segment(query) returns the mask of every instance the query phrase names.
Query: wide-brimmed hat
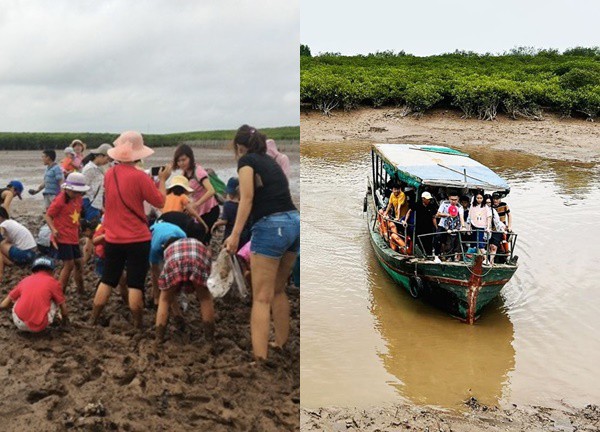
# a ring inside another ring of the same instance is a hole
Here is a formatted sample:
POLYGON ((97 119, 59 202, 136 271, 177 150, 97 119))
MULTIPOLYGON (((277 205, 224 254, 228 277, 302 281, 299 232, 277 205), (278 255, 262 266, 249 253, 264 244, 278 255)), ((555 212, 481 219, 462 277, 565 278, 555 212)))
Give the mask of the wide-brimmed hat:
POLYGON ((427 199, 432 199, 432 195, 427 191, 422 193, 421 197, 427 199))
POLYGON ((82 141, 78 139, 74 139, 71 143, 70 147, 74 148, 75 145, 78 144, 82 145, 83 149, 82 151, 85 151, 87 147, 87 145, 82 141))
POLYGON ((236 177, 230 177, 228 181, 226 187, 226 193, 230 195, 233 195, 236 191, 236 190, 239 185, 239 179, 236 177))
POLYGON ((166 188, 167 190, 172 188, 176 186, 180 186, 184 188, 185 190, 189 192, 193 192, 195 190, 189 186, 189 182, 187 178, 185 176, 179 175, 175 175, 170 179, 169 184, 166 188))
POLYGON ((64 149, 64 153, 74 155, 76 155, 76 153, 72 146, 71 148, 70 146, 64 149))
POLYGON ((112 145, 107 143, 103 143, 97 148, 89 150, 91 154, 98 155, 104 155, 108 156, 108 151, 114 147, 112 145))
POLYGON ((77 192, 87 192, 90 188, 86 183, 86 178, 84 174, 75 172, 68 175, 65 181, 62 185, 62 189, 71 190, 77 192))
POLYGON ((56 266, 55 261, 51 258, 46 256, 42 256, 35 259, 32 264, 32 268, 31 268, 34 272, 37 270, 43 268, 53 272, 56 266))
POLYGON ((145 158, 153 154, 154 150, 144 145, 143 136, 138 132, 132 131, 128 131, 122 133, 114 142, 115 147, 109 150, 108 151, 108 156, 117 161, 122 162, 134 162, 145 158))
POLYGON ((21 195, 24 189, 24 188, 23 184, 19 181, 17 180, 13 180, 8 183, 8 187, 13 187, 14 191, 16 195, 19 199, 22 199, 21 195))

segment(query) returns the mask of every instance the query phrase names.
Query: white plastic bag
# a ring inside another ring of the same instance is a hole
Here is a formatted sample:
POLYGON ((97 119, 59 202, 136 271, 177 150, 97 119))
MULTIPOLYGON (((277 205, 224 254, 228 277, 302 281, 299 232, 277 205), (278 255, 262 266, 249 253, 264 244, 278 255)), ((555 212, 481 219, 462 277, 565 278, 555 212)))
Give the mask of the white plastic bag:
POLYGON ((207 286, 213 297, 223 297, 230 289, 234 280, 234 276, 231 267, 229 256, 224 247, 219 254, 216 260, 212 263, 210 276, 207 281, 207 286))

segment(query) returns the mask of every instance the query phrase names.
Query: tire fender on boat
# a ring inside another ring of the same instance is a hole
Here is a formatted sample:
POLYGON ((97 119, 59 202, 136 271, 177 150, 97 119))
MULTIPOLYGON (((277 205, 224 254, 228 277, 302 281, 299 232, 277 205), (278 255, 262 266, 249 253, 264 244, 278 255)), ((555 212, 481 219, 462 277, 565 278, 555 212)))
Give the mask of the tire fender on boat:
POLYGON ((367 196, 365 196, 363 206, 363 212, 366 212, 367 210, 368 205, 367 196))
POLYGON ((412 297, 416 299, 420 297, 423 293, 424 289, 424 283, 422 279, 418 276, 415 275, 410 278, 409 287, 409 292, 412 297))

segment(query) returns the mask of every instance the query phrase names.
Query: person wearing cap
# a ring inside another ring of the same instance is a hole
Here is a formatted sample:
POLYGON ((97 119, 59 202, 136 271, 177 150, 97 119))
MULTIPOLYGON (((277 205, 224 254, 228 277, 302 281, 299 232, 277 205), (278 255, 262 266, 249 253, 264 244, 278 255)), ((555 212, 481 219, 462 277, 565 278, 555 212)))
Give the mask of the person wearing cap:
POLYGON ((220 211, 217 199, 215 197, 215 190, 210 180, 208 172, 199 164, 195 160, 193 151, 189 145, 185 144, 181 144, 176 149, 174 153, 172 165, 172 170, 180 170, 182 175, 188 179, 189 185, 193 190, 191 194, 191 199, 192 205, 205 222, 209 229, 203 243, 210 244, 211 237, 210 230, 219 217, 220 211))
POLYGON ((42 162, 46 167, 43 182, 39 185, 37 189, 29 189, 29 194, 34 195, 43 190, 44 204, 44 211, 48 208, 54 199, 60 192, 61 185, 64 180, 64 175, 62 169, 56 162, 56 154, 55 150, 49 149, 45 149, 42 153, 42 162))
POLYGON ((32 263, 32 270, 33 274, 23 279, 19 283, 0 304, 0 310, 8 309, 13 302, 12 319, 18 330, 29 332, 40 332, 47 328, 56 318, 59 309, 63 324, 68 324, 68 312, 65 299, 61 285, 53 276, 55 265, 53 259, 46 257, 39 257, 32 263))
POLYGON ((90 151, 91 157, 90 161, 84 166, 82 172, 86 179, 86 183, 90 188, 83 197, 83 216, 87 221, 98 220, 100 219, 104 198, 104 172, 101 167, 107 165, 110 160, 107 152, 113 147, 108 144, 102 144, 97 148, 90 151))
POLYGON ((441 262, 438 255, 442 253, 442 245, 449 243, 447 253, 451 254, 458 250, 458 236, 455 234, 448 235, 448 231, 465 230, 464 212, 463 208, 459 204, 459 194, 455 191, 450 191, 448 195, 448 199, 441 202, 437 211, 436 218, 440 218, 437 226, 436 235, 434 239, 433 247, 434 261, 441 262))
POLYGON ((82 268, 82 256, 79 243, 80 220, 82 208, 83 194, 89 190, 84 174, 74 172, 68 175, 62 186, 62 191, 51 204, 46 213, 45 218, 52 233, 51 239, 58 251, 58 258, 64 262, 59 279, 65 290, 68 285, 70 276, 73 271, 78 291, 81 295, 84 291, 82 268))
POLYGON ((95 295, 91 319, 92 324, 97 324, 103 309, 109 299, 111 292, 117 285, 126 265, 127 268, 127 283, 129 304, 133 318, 133 323, 136 328, 141 328, 143 320, 145 279, 148 271, 151 234, 148 226, 144 208, 144 201, 157 208, 163 208, 166 194, 165 183, 171 172, 170 166, 163 167, 158 173, 159 183, 158 189, 150 176, 136 167, 137 162, 148 157, 155 152, 144 144, 143 137, 139 132, 128 131, 121 134, 114 143, 115 147, 108 150, 108 156, 119 163, 105 173, 105 210, 103 224, 105 231, 105 260, 103 274, 95 295))
MULTIPOLYGON (((219 226, 225 226, 223 237, 225 239, 230 236, 234 226, 237 215, 239 204, 239 181, 237 177, 232 177, 227 181, 226 192, 226 200, 223 205, 223 209, 219 218, 213 226, 212 230, 213 234, 219 226)), ((239 244, 240 248, 246 244, 250 239, 250 231, 246 225, 241 235, 239 244)))
POLYGON ((8 212, 4 207, 0 207, 0 233, 3 239, 0 243, 0 282, 2 281, 5 265, 9 266, 15 264, 20 266, 30 264, 35 257, 36 249, 37 244, 34 237, 28 229, 18 222, 10 218, 8 212))
POLYGON ((76 170, 81 171, 84 166, 83 159, 84 161, 84 156, 83 152, 85 151, 86 147, 85 143, 78 139, 74 139, 70 146, 74 150, 73 165, 76 169, 76 170))
POLYGON ((415 238, 413 239, 414 243, 420 247, 423 247, 425 255, 429 255, 432 254, 432 248, 433 236, 428 234, 434 233, 437 229, 437 222, 436 217, 437 211, 437 207, 433 201, 433 198, 430 192, 426 191, 421 194, 421 200, 414 203, 407 213, 405 219, 401 222, 405 226, 412 213, 414 214, 415 226, 415 238), (424 236, 419 238, 422 234, 424 236))
POLYGON ((17 196, 21 201, 22 197, 22 193, 24 189, 23 185, 20 181, 16 180, 11 180, 5 188, 0 188, 0 205, 10 212, 10 206, 14 197, 17 196))
POLYGON ((65 176, 73 172, 77 171, 77 169, 73 162, 75 155, 75 150, 71 147, 65 147, 64 152, 65 156, 61 162, 61 168, 65 176))

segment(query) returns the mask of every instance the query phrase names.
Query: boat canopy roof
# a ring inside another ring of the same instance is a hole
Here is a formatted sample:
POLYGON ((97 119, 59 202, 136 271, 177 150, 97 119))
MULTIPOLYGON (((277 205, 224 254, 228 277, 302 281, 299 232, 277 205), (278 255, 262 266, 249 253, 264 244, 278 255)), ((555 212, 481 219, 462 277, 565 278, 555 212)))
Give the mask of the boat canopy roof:
POLYGON ((477 189, 483 189, 487 191, 503 191, 507 193, 511 190, 507 182, 487 167, 471 158, 466 154, 448 147, 431 145, 395 144, 374 144, 373 149, 384 160, 384 167, 390 176, 394 176, 409 185, 417 188, 422 185, 477 189))

